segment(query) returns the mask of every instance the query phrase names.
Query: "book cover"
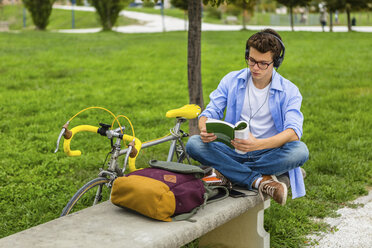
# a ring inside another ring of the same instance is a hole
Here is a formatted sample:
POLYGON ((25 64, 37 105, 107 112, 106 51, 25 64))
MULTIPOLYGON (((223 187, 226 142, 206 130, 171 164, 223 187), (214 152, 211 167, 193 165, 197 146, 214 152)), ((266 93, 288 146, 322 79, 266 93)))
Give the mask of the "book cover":
POLYGON ((219 178, 217 176, 215 172, 214 171, 211 175, 203 177, 202 180, 207 183, 222 183, 222 180, 219 178))
POLYGON ((214 141, 218 141, 221 142, 233 149, 235 148, 231 145, 231 139, 232 141, 235 137, 241 139, 248 139, 249 137, 249 126, 247 122, 245 121, 240 121, 235 124, 237 125, 232 125, 232 124, 221 120, 209 119, 206 122, 206 128, 208 133, 214 133, 217 137, 218 138, 214 141))

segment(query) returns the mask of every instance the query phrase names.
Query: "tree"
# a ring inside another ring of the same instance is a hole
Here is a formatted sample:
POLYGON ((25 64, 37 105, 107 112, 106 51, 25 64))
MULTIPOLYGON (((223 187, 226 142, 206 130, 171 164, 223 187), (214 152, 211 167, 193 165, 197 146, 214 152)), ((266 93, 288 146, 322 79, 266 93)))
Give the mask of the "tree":
MULTIPOLYGON (((201 70, 201 0, 188 0, 188 17, 189 21, 188 38, 188 78, 189 100, 190 103, 199 105, 204 110, 204 105, 202 85, 201 70)), ((190 135, 193 135, 199 133, 198 126, 198 121, 195 119, 189 121, 189 131, 190 135)), ((205 5, 209 3, 213 6, 218 6, 225 2, 232 2, 228 0, 202 0, 205 5)))
MULTIPOLYGON (((198 105, 204 110, 204 105, 202 85, 201 70, 201 24, 202 0, 184 0, 187 4, 187 10, 189 22, 188 35, 188 55, 187 59, 188 69, 188 83, 189 99, 189 103, 198 105)), ((193 135, 199 133, 198 126, 198 121, 195 119, 189 121, 189 131, 190 135, 193 135)), ((231 0, 203 0, 204 5, 209 3, 213 6, 218 6, 222 3, 227 2, 231 2, 231 0)), ((182 3, 182 0, 178 1, 182 3)))
POLYGON ((364 8, 368 8, 368 4, 372 3, 372 1, 370 0, 344 0, 345 2, 345 7, 347 15, 348 29, 349 33, 351 30, 352 32, 351 23, 350 17, 351 11, 355 10, 359 10, 364 8))
MULTIPOLYGON (((189 21, 188 38, 188 81, 189 99, 189 103, 198 105, 204 110, 204 104, 202 87, 201 70, 201 0, 188 0, 188 17, 189 21)), ((189 121, 189 131, 190 135, 198 134, 198 124, 196 119, 189 121)))
POLYGON ((3 0, 0 0, 0 6, 1 16, 3 16, 3 2, 2 4, 3 0))
POLYGON ((160 0, 161 4, 161 9, 160 7, 162 19, 162 29, 164 33, 166 31, 165 24, 164 8, 164 0, 160 0))
POLYGON ((254 10, 254 8, 256 4, 257 0, 234 0, 233 3, 235 6, 239 7, 243 10, 242 17, 243 30, 246 30, 246 21, 248 14, 248 13, 252 15, 250 16, 253 16, 254 10))
POLYGON ((288 8, 289 8, 290 14, 290 23, 292 31, 294 31, 293 14, 293 8, 297 6, 303 6, 307 5, 310 1, 311 0, 277 0, 277 2, 284 5, 288 8))
POLYGON ((108 31, 112 29, 116 22, 120 12, 124 8, 129 5, 130 0, 90 0, 90 2, 95 8, 99 16, 100 21, 104 31, 108 31))
POLYGON ((332 13, 337 10, 346 10, 347 18, 348 32, 352 31, 351 24, 351 18, 350 20, 351 11, 354 11, 368 8, 368 4, 372 4, 372 0, 325 0, 326 4, 327 7, 330 13, 330 31, 332 31, 332 13))
POLYGON ((336 10, 340 10, 344 9, 345 5, 345 1, 343 0, 325 0, 326 6, 329 12, 330 18, 330 32, 334 31, 333 30, 333 17, 332 15, 336 10))
POLYGON ((25 6, 30 13, 34 24, 35 24, 37 30, 45 30, 49 22, 49 18, 52 11, 52 7, 55 1, 56 0, 22 0, 25 6))

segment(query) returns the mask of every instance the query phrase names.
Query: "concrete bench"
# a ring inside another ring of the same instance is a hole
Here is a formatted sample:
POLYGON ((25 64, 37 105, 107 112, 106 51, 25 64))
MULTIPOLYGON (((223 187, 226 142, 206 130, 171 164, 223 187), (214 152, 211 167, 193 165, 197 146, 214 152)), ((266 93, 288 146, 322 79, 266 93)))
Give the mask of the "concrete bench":
MULTIPOLYGON (((270 206, 269 198, 263 202, 258 195, 241 198, 228 198, 208 205, 197 213, 193 218, 196 222, 181 221, 175 222, 163 222, 150 219, 132 211, 117 207, 109 202, 105 202, 64 217, 54 220, 4 238, 0 240, 0 247, 29 247, 51 247, 56 248, 69 247, 87 247, 91 248, 100 247, 121 248, 125 247, 132 248, 138 247, 142 248, 149 247, 153 248, 180 247, 198 238, 200 246, 217 247, 231 247, 235 248, 244 247, 270 247, 270 235, 263 228, 264 210, 270 206)), ((250 196, 254 192, 247 192, 250 196)))

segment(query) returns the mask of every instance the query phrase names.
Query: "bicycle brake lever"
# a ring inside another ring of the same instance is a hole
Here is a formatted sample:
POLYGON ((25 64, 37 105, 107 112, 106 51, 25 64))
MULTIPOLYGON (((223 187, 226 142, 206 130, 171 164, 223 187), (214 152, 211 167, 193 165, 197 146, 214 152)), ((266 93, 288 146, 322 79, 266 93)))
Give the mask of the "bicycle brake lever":
POLYGON ((60 141, 63 135, 65 134, 66 128, 63 127, 61 131, 57 140, 56 148, 54 152, 55 153, 57 153, 59 149, 59 147, 60 141))

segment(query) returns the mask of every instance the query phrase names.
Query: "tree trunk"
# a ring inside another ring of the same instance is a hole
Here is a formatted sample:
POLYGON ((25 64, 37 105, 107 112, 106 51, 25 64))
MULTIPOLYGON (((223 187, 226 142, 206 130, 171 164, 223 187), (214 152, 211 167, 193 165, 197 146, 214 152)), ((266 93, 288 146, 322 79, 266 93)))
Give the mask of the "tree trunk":
POLYGON ((242 23, 243 27, 242 30, 247 30, 246 25, 246 14, 247 16, 246 10, 243 10, 242 17, 242 23))
POLYGON ((247 15, 246 7, 246 3, 247 2, 243 1, 243 5, 242 20, 243 30, 246 30, 246 13, 247 15))
MULTIPOLYGON (((201 0, 189 0, 188 5, 188 17, 189 21, 188 40, 188 78, 189 100, 190 104, 195 104, 199 105, 204 110, 203 93, 202 89, 201 72, 201 0)), ((190 135, 194 135, 199 133, 197 118, 189 121, 189 131, 190 135)))
POLYGON ((293 7, 291 6, 289 7, 290 11, 290 20, 291 30, 294 31, 294 27, 293 16, 293 7))
POLYGON ((109 6, 106 6, 106 16, 107 20, 106 18, 107 23, 106 24, 106 28, 103 29, 107 30, 112 30, 111 19, 110 13, 110 9, 109 6))
POLYGON ((333 22, 332 15, 332 11, 328 12, 330 13, 330 32, 333 32, 333 22))
POLYGON ((164 32, 166 31, 165 27, 165 23, 164 10, 164 0, 162 0, 161 3, 161 9, 162 23, 162 31, 164 32))
POLYGON ((351 26, 350 13, 350 7, 347 3, 346 9, 347 15, 347 19, 348 31, 351 32, 352 30, 351 26))

